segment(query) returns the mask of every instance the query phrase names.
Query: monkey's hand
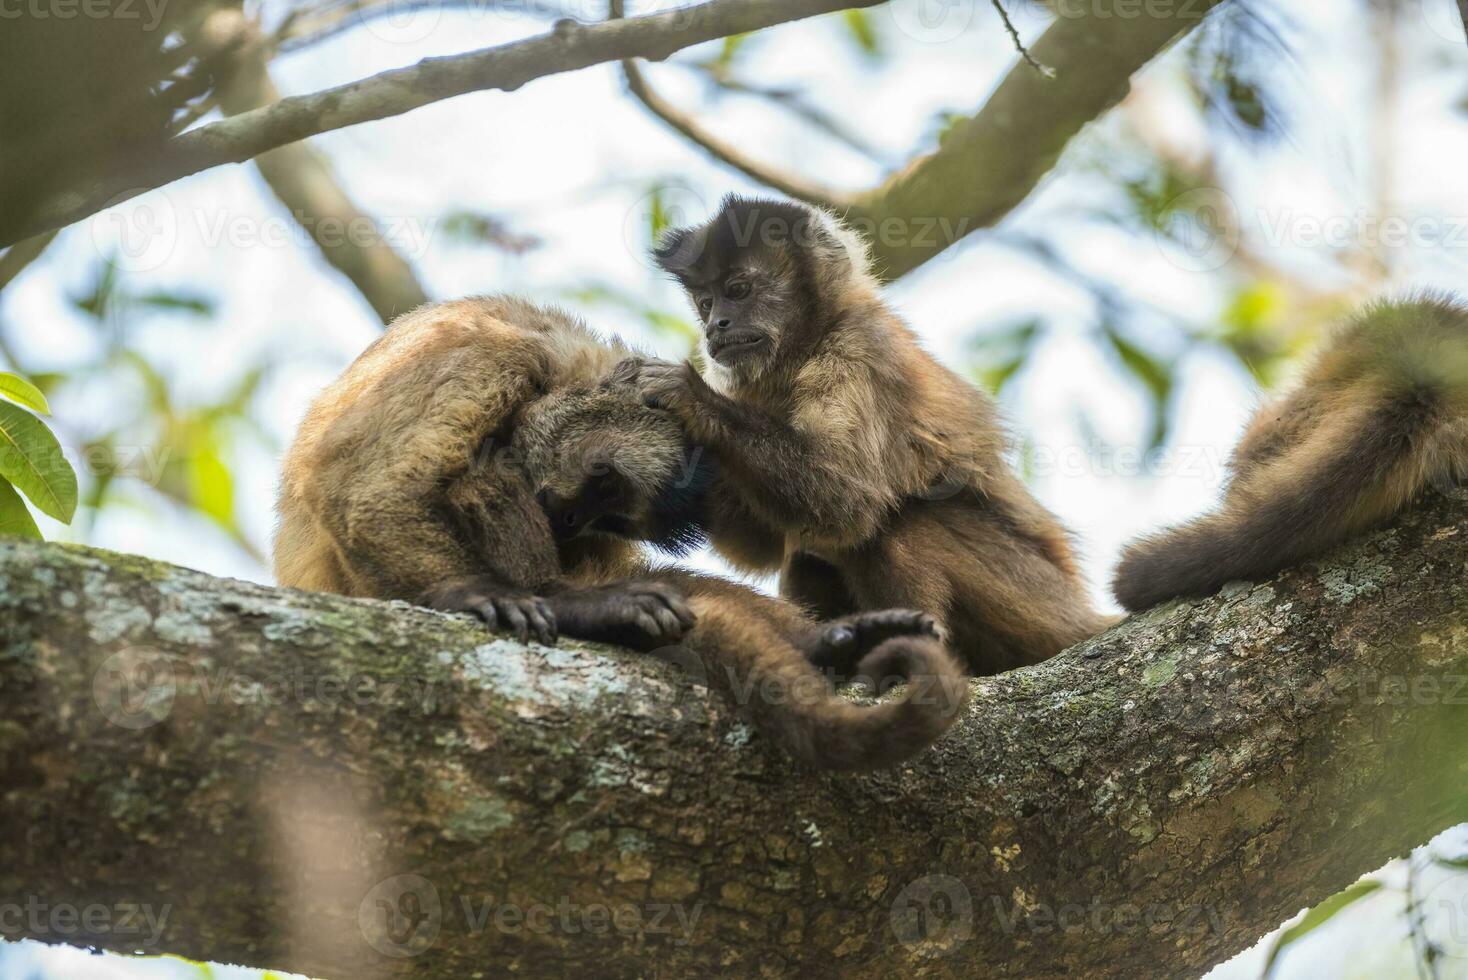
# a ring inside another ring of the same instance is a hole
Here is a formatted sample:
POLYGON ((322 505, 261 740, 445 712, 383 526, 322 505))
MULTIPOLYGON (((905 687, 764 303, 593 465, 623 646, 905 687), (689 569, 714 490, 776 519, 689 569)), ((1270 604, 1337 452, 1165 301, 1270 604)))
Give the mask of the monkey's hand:
POLYGON ((537 640, 546 644, 555 643, 558 633, 557 617, 546 599, 533 595, 526 591, 507 588, 487 577, 477 576, 448 581, 428 591, 423 600, 425 606, 447 612, 469 612, 479 617, 490 629, 511 631, 522 643, 533 633, 537 640))
POLYGON ((546 601, 565 634, 584 639, 611 643, 647 651, 677 643, 693 625, 695 617, 682 593, 674 587, 660 582, 632 581, 596 588, 570 590, 552 595, 546 601))
POLYGON ((860 659, 888 639, 901 636, 916 636, 945 639, 943 630, 935 617, 917 610, 903 609, 889 609, 856 613, 835 619, 821 625, 805 652, 811 663, 821 669, 829 668, 842 675, 850 674, 860 659))
POLYGON ((700 398, 708 388, 692 365, 687 362, 677 363, 659 359, 635 357, 627 359, 618 364, 611 377, 613 382, 631 385, 648 407, 668 410, 685 417, 697 410, 700 398))

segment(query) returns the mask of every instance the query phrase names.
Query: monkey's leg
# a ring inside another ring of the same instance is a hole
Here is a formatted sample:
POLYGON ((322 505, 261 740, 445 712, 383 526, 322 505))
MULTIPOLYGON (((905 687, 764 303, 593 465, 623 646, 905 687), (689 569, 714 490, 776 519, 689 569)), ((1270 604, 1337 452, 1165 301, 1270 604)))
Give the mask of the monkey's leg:
POLYGON ((818 619, 827 620, 849 614, 856 610, 856 601, 843 581, 839 570, 829 562, 808 553, 794 552, 785 559, 780 575, 779 592, 782 597, 801 606, 818 619))
POLYGON ((1039 662, 1103 628, 1104 620, 1093 612, 1081 583, 1051 561, 1043 545, 1015 533, 1010 523, 996 515, 955 501, 924 508, 911 507, 892 520, 887 533, 869 546, 842 557, 843 572, 864 608, 899 606, 924 610, 937 619, 955 650, 978 675, 1039 662))

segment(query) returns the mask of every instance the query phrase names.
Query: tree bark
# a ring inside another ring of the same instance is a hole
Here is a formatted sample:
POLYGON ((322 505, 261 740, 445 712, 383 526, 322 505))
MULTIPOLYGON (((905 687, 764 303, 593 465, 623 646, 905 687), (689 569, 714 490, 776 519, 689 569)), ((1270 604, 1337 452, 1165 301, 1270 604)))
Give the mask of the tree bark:
POLYGON ((894 771, 845 777, 802 770, 750 732, 732 707, 666 663, 571 641, 553 649, 490 635, 473 622, 405 606, 257 587, 112 553, 20 542, 0 544, 0 935, 238 962, 335 978, 591 975, 940 976, 1194 976, 1388 859, 1468 816, 1468 495, 1431 498, 1394 526, 1318 562, 1198 603, 1174 603, 1133 618, 1037 667, 977 681, 965 718, 930 753, 894 771))

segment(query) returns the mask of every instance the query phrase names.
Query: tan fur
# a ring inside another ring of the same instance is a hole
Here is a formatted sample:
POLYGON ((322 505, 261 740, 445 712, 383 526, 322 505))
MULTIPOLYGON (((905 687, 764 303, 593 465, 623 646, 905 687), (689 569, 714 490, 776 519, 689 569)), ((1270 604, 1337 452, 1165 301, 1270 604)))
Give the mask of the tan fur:
POLYGON ((744 244, 755 217, 800 223, 796 204, 731 199, 707 226, 675 232, 660 246, 659 259, 699 298, 726 294, 734 333, 765 332, 768 348, 723 366, 711 352, 716 307, 709 308, 703 357, 706 376, 652 364, 638 374, 647 398, 676 412, 693 438, 717 452, 738 503, 722 509, 734 519, 711 528, 714 545, 745 567, 773 557, 770 536, 781 537, 782 593, 830 615, 843 608, 915 607, 939 617, 972 670, 986 673, 1037 662, 1098 631, 1106 621, 1092 610, 1065 531, 1006 465, 1006 438, 991 399, 934 359, 879 293, 851 236, 818 211, 813 229, 800 244, 775 248, 744 244), (747 299, 720 286, 747 277, 758 285, 747 299))
POLYGON ((1468 469, 1468 308, 1446 297, 1430 297, 1369 306, 1338 331, 1292 393, 1258 410, 1231 459, 1229 480, 1218 512, 1134 543, 1125 551, 1113 585, 1119 599, 1130 609, 1144 608, 1173 597, 1210 594, 1229 580, 1257 578, 1322 552, 1385 521, 1408 505, 1428 484, 1458 481, 1468 469))
POLYGON ((545 493, 574 499, 595 467, 611 463, 633 494, 618 513, 636 525, 652 522, 664 490, 683 475, 687 439, 672 416, 643 407, 630 391, 603 383, 627 350, 599 338, 571 317, 507 298, 476 298, 422 308, 399 319, 313 403, 287 456, 278 505, 274 568, 282 586, 411 601, 508 617, 522 629, 554 616, 566 632, 652 648, 676 641, 701 661, 715 685, 736 696, 759 728, 806 763, 844 770, 889 765, 923 750, 955 720, 967 692, 957 667, 937 639, 869 619, 851 623, 864 669, 909 678, 907 695, 867 709, 842 701, 807 659, 829 647, 827 630, 790 605, 732 583, 650 566, 632 541, 600 532, 559 539, 542 502, 545 493), (677 620, 684 593, 699 617, 691 629, 677 620), (801 697, 772 698, 768 686, 805 688, 801 697))

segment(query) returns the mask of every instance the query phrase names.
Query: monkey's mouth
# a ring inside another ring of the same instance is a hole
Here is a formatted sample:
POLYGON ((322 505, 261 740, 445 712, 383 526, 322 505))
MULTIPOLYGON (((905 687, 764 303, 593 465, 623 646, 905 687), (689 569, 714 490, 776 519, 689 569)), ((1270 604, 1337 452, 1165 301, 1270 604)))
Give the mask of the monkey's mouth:
POLYGON ((619 514, 608 513, 600 516, 588 525, 587 530, 635 540, 640 537, 636 524, 629 518, 619 514))
POLYGON ((766 343, 768 338, 762 333, 730 335, 708 343, 708 350, 711 357, 721 364, 726 364, 754 352, 766 343))

